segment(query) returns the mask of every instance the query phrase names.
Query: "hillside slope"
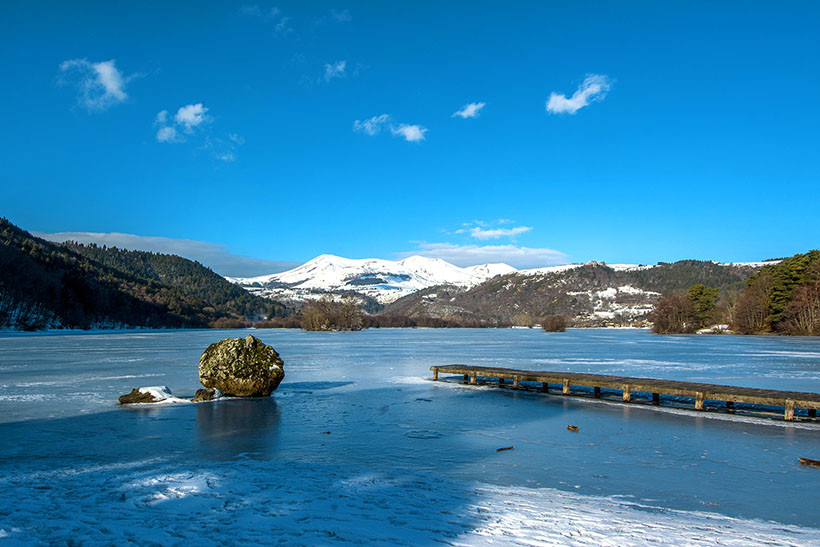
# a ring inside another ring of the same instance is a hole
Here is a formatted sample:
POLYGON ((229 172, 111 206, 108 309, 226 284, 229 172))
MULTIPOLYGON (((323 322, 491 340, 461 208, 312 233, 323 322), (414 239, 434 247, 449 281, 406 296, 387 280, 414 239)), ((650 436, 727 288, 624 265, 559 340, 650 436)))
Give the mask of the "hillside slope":
POLYGON ((30 330, 50 328, 165 327, 171 328, 204 327, 221 318, 257 318, 282 311, 280 304, 251 295, 200 264, 177 256, 74 244, 60 245, 35 237, 4 219, 0 219, 0 327, 30 330))
POLYGON ((606 320, 637 321, 645 319, 661 294, 685 290, 692 285, 700 284, 732 291, 741 291, 748 277, 757 270, 756 266, 720 264, 714 262, 686 260, 671 264, 661 263, 655 266, 610 266, 599 262, 526 271, 493 278, 477 286, 467 289, 455 287, 433 287, 402 298, 384 308, 382 314, 465 320, 479 320, 499 324, 520 324, 527 316, 535 320, 546 315, 566 315, 577 324, 589 324, 606 320))

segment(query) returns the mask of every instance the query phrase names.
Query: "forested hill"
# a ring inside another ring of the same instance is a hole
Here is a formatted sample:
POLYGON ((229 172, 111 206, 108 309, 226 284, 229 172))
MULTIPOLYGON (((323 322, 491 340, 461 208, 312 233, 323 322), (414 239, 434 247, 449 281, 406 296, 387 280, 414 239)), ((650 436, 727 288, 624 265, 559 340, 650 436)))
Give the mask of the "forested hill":
POLYGON ((282 313, 284 308, 278 303, 257 297, 232 284, 201 264, 177 256, 76 244, 57 244, 35 237, 0 217, 0 326, 28 330, 48 328, 100 328, 124 326, 157 328, 204 327, 229 320, 248 321, 282 313))
POLYGON ((603 321, 626 323, 645 320, 660 295, 678 291, 684 291, 693 285, 702 284, 723 289, 723 294, 739 293, 757 268, 745 265, 724 265, 706 261, 685 260, 673 263, 617 269, 602 263, 592 262, 572 268, 543 273, 522 272, 496 277, 475 287, 465 290, 454 287, 434 287, 400 299, 386 307, 382 314, 415 317, 431 317, 452 320, 481 320, 489 323, 525 325, 547 315, 562 315, 570 318, 573 324, 581 326, 597 326, 603 321))

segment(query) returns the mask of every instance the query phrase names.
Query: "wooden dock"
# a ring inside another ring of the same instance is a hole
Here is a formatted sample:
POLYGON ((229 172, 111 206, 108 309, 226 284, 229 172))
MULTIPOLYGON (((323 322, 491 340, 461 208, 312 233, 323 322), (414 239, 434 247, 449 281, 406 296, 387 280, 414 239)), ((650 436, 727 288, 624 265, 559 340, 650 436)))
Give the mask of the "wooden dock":
POLYGON ((794 421, 795 409, 807 409, 809 418, 815 418, 820 407, 820 393, 782 391, 649 378, 642 378, 566 372, 533 371, 488 367, 460 365, 430 366, 435 381, 439 380, 439 374, 463 375, 464 382, 476 384, 478 378, 495 379, 500 386, 510 379, 514 389, 519 388, 521 382, 541 383, 541 391, 549 392, 550 384, 558 384, 563 395, 571 395, 571 386, 592 388, 594 397, 601 397, 601 389, 620 391, 624 403, 632 402, 632 394, 638 392, 651 394, 653 404, 660 404, 660 395, 693 398, 695 410, 703 410, 705 400, 724 402, 728 409, 732 409, 735 403, 783 407, 785 420, 794 421))

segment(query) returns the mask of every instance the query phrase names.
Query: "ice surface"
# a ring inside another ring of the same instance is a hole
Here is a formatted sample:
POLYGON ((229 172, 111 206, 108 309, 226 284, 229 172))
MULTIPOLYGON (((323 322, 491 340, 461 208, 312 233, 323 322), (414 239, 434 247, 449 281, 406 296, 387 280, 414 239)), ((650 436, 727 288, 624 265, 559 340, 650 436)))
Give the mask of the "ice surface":
POLYGON ((62 468, 39 474, 0 479, 6 495, 19 501, 5 514, 1 537, 8 544, 76 543, 89 544, 149 543, 158 545, 295 544, 350 543, 376 545, 610 545, 776 545, 803 546, 818 545, 817 530, 762 521, 737 519, 702 511, 682 512, 614 497, 587 496, 550 489, 493 486, 485 483, 443 479, 406 471, 374 471, 338 465, 315 466, 294 461, 277 462, 241 459, 224 466, 204 463, 187 464, 170 460, 133 463, 130 467, 62 468))
POLYGON ((116 398, 143 376, 188 398, 196 390, 198 356, 208 344, 226 336, 245 336, 248 331, 204 331, 0 336, 0 488, 0 543, 10 544, 198 544, 253 543, 318 544, 333 543, 493 545, 818 545, 817 471, 799 466, 795 457, 820 454, 820 426, 815 423, 728 414, 709 404, 704 414, 670 407, 655 409, 637 393, 635 405, 464 385, 447 378, 431 383, 429 365, 456 363, 659 377, 820 392, 820 342, 819 338, 655 336, 645 331, 575 330, 553 334, 533 329, 434 330, 386 329, 332 334, 285 330, 251 331, 281 352, 287 376, 272 398, 218 401, 206 404, 117 406, 116 398), (568 423, 579 425, 579 433, 567 433, 568 423))

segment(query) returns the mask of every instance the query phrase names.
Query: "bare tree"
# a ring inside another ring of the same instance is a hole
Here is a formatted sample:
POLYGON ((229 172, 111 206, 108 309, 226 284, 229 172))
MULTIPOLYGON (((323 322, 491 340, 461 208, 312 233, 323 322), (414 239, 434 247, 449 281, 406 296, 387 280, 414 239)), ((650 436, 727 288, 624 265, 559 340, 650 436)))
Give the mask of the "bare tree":
POLYGON ((658 300, 654 309, 649 315, 649 320, 653 322, 653 332, 660 334, 671 334, 690 333, 696 330, 694 318, 695 310, 692 300, 685 295, 677 294, 672 294, 658 300))
POLYGON ((565 317, 561 315, 551 315, 543 318, 541 322, 543 329, 548 332, 563 332, 566 330, 566 326, 567 322, 565 317))
POLYGON ((355 297, 347 294, 340 303, 329 296, 323 296, 320 300, 307 302, 301 312, 301 325, 304 330, 315 331, 361 330, 364 325, 364 319, 361 307, 355 297))
POLYGON ((795 290, 792 299, 784 311, 783 315, 785 328, 787 333, 797 335, 815 335, 820 334, 820 291, 815 287, 807 284, 799 286, 795 290))

